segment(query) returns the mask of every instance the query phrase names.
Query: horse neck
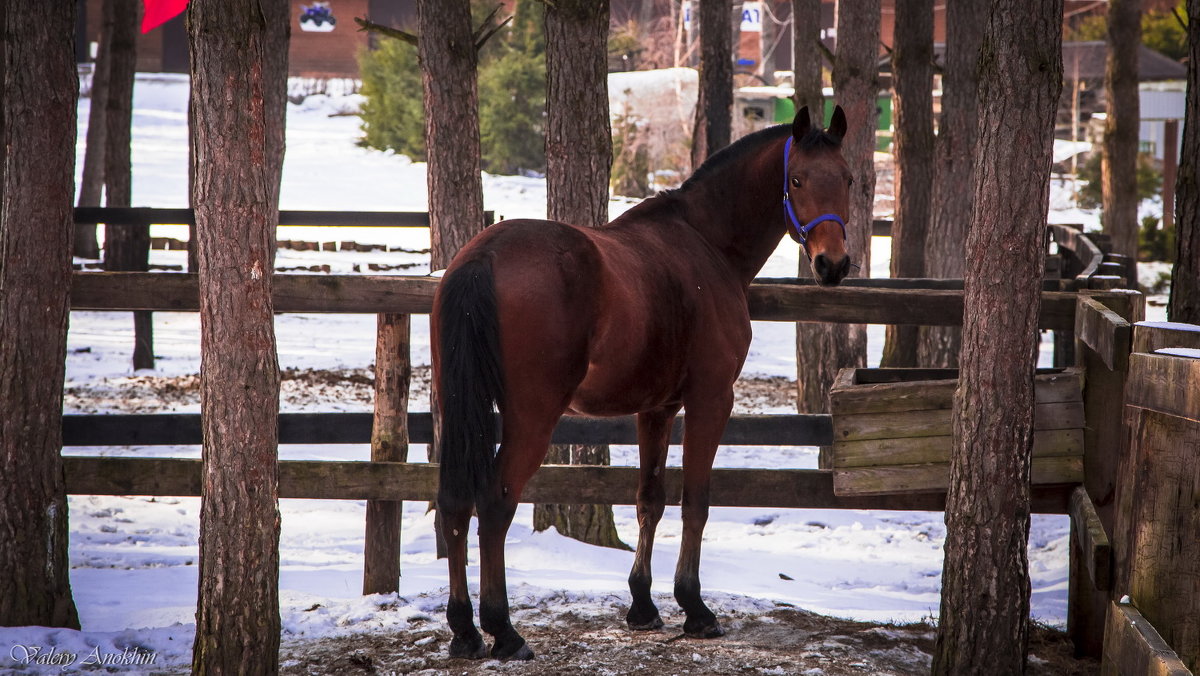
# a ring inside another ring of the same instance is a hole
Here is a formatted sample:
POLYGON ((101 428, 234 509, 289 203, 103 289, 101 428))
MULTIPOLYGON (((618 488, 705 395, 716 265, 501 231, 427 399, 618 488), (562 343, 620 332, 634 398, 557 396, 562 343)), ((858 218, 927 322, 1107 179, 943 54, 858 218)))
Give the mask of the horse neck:
POLYGON ((782 205, 783 175, 782 156, 784 139, 765 143, 766 149, 743 161, 733 163, 711 176, 700 185, 692 187, 685 196, 685 218, 727 262, 747 287, 776 248, 786 231, 782 205))

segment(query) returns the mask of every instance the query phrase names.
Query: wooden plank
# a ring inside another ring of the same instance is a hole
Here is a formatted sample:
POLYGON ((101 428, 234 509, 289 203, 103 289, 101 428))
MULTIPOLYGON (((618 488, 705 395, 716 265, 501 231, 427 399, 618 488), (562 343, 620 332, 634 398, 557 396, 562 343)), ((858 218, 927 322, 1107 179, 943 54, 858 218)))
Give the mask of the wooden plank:
POLYGON ((1084 289, 1080 293, 1096 300, 1116 313, 1132 324, 1144 320, 1145 297, 1141 292, 1131 289, 1119 288, 1108 290, 1096 290, 1084 289))
POLYGON ((1111 602, 1109 609, 1103 651, 1102 674, 1117 676, 1191 676, 1192 673, 1151 624, 1131 603, 1111 602))
MULTIPOLYGON (((63 416, 63 446, 132 446, 199 445, 201 441, 200 414, 156 414, 134 415, 89 414, 63 416)), ((727 445, 772 446, 779 445, 800 446, 832 444, 832 426, 830 416, 822 414, 793 414, 789 415, 734 415, 728 421, 721 443, 727 445)), ((281 413, 279 417, 279 444, 365 444, 371 441, 372 413, 281 413)), ((555 430, 552 443, 565 444, 637 444, 636 419, 632 416, 609 418, 589 418, 577 416, 563 416, 555 430)), ((407 415, 410 443, 432 443, 432 421, 429 413, 411 412, 407 415)), ((683 417, 675 421, 671 439, 672 444, 682 443, 683 417)))
MULTIPOLYGON (((963 290, 965 282, 960 278, 951 279, 929 278, 864 278, 855 277, 842 280, 838 287, 907 289, 963 290)), ((810 277, 797 277, 783 278, 761 277, 754 280, 754 284, 775 284, 817 286, 816 280, 810 277)), ((1042 286, 1042 291, 1074 291, 1074 280, 1045 279, 1042 286)))
MULTIPOLYGON (((830 393, 834 414, 848 414, 882 412, 896 412, 927 409, 952 409, 954 392, 957 387, 957 369, 844 369, 847 378, 835 380, 830 393), (907 379, 910 373, 914 376, 924 376, 919 385, 907 379)), ((1079 401, 1081 397, 1080 373, 1074 369, 1040 369, 1035 378, 1035 403, 1045 403, 1079 401)))
MULTIPOLYGON (((840 414, 833 416, 833 431, 835 443, 858 440, 915 437, 943 436, 952 434, 951 423, 951 409, 916 410, 901 412, 840 414)), ((1069 402, 1034 403, 1034 430, 1047 430, 1080 428, 1084 426, 1083 403, 1079 401, 1069 402)))
MULTIPOLYGON (((946 505, 944 494, 842 497, 834 494, 832 472, 820 470, 715 469, 712 478, 711 505, 722 506, 942 511, 946 505)), ((280 498, 428 500, 435 498, 438 468, 436 464, 311 461, 280 461, 280 498)), ((77 495, 199 496, 200 490, 201 460, 147 458, 63 456, 67 493, 77 495)), ((635 504, 638 471, 635 467, 547 466, 540 469, 522 495, 522 502, 577 504, 635 504)), ((1033 493, 1034 513, 1066 514, 1071 485, 1038 486, 1033 493)), ((682 485, 682 469, 668 467, 665 477, 668 504, 680 504, 682 485)))
POLYGON ((1093 274, 1088 278, 1086 288, 1097 290, 1113 290, 1127 287, 1127 280, 1121 276, 1102 274, 1093 274))
MULTIPOLYGON (((1132 595, 1140 612, 1155 626, 1165 641, 1173 647, 1186 664, 1193 668, 1200 663, 1200 540, 1200 511, 1197 507, 1200 485, 1200 422, 1164 413, 1137 409, 1130 437, 1132 441, 1118 498, 1121 524, 1115 531, 1117 590, 1132 595)), ((1131 373, 1130 385, 1136 376, 1131 373)))
POLYGON ((1075 335, 1085 345, 1095 352, 1110 370, 1124 370, 1131 348, 1132 330, 1129 322, 1094 298, 1082 294, 1078 300, 1075 318, 1075 335))
MULTIPOLYGON (((961 325, 963 308, 963 292, 954 290, 909 290, 851 287, 820 287, 773 284, 755 284, 750 287, 749 304, 752 319, 771 321, 811 321, 855 323, 933 325, 961 325)), ((1039 327, 1049 329, 1071 329, 1074 324, 1074 294, 1063 292, 1043 292, 1039 327)))
MULTIPOLYGON (((923 464, 834 469, 834 489, 836 494, 845 496, 856 495, 883 495, 903 493, 945 492, 949 481, 949 463, 925 463, 923 464)), ((1074 484, 1083 480, 1083 458, 1078 456, 1061 457, 1041 457, 1032 459, 1031 476, 1033 484, 1074 484)))
POLYGON ((1200 325, 1175 322, 1138 322, 1133 327, 1133 341, 1132 350, 1136 352, 1151 353, 1166 348, 1200 349, 1200 325))
POLYGON ((1103 591, 1111 589, 1112 583, 1112 550, 1109 538, 1085 487, 1079 486, 1073 491, 1070 502, 1070 516, 1075 526, 1073 530, 1079 547, 1083 555, 1083 562, 1095 589, 1103 591))
POLYGON ((1190 420, 1200 422, 1200 359, 1169 355, 1133 353, 1130 358, 1130 369, 1126 389, 1126 405, 1147 409, 1190 420))
MULTIPOLYGON (((370 211, 336 211, 280 210, 279 215, 279 226, 354 227, 406 227, 429 228, 429 216, 427 212, 408 211, 400 212, 370 211)), ((146 208, 78 207, 74 213, 74 222, 78 225, 104 224, 115 225, 194 225, 194 211, 187 208, 146 208)), ((494 222, 494 211, 485 211, 485 221, 489 224, 494 222)))
MULTIPOLYGON (((918 464, 925 463, 948 463, 954 438, 950 435, 938 436, 899 438, 834 442, 833 468, 843 468, 918 464)), ((1084 451, 1084 436, 1083 429, 1069 429, 1034 431, 1033 457, 1082 456, 1084 451)))
MULTIPOLYGON (((752 319, 771 321, 815 321, 892 324, 957 325, 961 323, 963 291, 952 290, 917 290, 846 287, 822 287, 794 284, 755 284, 750 287, 749 304, 752 319)), ((428 314, 438 279, 408 276, 322 275, 275 274, 274 278, 275 310, 281 312, 407 313, 428 314)), ((73 310, 121 310, 198 311, 197 277, 191 274, 76 272, 73 277, 71 301, 73 310)), ((1043 292, 1040 328, 1066 330, 1074 327, 1075 294, 1066 292, 1043 292)))

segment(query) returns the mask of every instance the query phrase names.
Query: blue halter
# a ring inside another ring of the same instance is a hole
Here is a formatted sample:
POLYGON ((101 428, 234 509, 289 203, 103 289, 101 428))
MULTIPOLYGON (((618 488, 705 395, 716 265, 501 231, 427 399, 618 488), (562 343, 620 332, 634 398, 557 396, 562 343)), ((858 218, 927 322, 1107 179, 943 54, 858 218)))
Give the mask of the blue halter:
POLYGON ((807 255, 808 251, 807 236, 819 224, 828 221, 836 222, 841 226, 844 240, 846 239, 846 231, 843 219, 835 214, 823 214, 803 225, 802 226, 796 215, 790 199, 788 188, 789 184, 788 168, 790 151, 793 141, 793 137, 789 136, 785 144, 784 153, 784 188, 783 203, 785 212, 807 255))

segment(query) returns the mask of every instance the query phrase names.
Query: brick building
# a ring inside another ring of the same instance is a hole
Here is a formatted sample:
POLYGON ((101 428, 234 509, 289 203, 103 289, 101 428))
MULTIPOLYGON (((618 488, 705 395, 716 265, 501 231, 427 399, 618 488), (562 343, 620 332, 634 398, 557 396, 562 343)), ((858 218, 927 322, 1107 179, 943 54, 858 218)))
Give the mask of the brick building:
MULTIPOLYGON (((302 26, 300 19, 305 7, 313 5, 315 0, 290 0, 293 18, 289 54, 289 75, 314 78, 358 77, 357 53, 369 45, 370 35, 358 30, 353 17, 369 17, 375 22, 414 29, 416 23, 415 0, 323 0, 337 21, 332 31, 324 23, 319 29, 310 22, 302 26)), ((139 34, 137 71, 142 72, 171 72, 186 73, 188 69, 188 47, 183 15, 145 34, 139 34)), ((102 0, 79 0, 79 37, 76 48, 82 60, 90 60, 94 43, 98 40, 101 27, 102 0)))

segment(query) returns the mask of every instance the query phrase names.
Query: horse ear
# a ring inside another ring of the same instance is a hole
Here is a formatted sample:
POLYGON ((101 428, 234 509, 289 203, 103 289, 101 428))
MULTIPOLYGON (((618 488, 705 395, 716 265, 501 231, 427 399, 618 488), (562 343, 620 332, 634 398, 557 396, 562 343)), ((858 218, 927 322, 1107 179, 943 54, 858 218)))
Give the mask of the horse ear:
POLYGON ((832 116, 830 125, 827 131, 831 135, 841 139, 845 136, 847 129, 847 122, 845 114, 841 106, 836 106, 832 116))
POLYGON ((792 134, 795 140, 799 141, 809 132, 811 125, 808 107, 804 106, 795 115, 792 126, 792 134))

